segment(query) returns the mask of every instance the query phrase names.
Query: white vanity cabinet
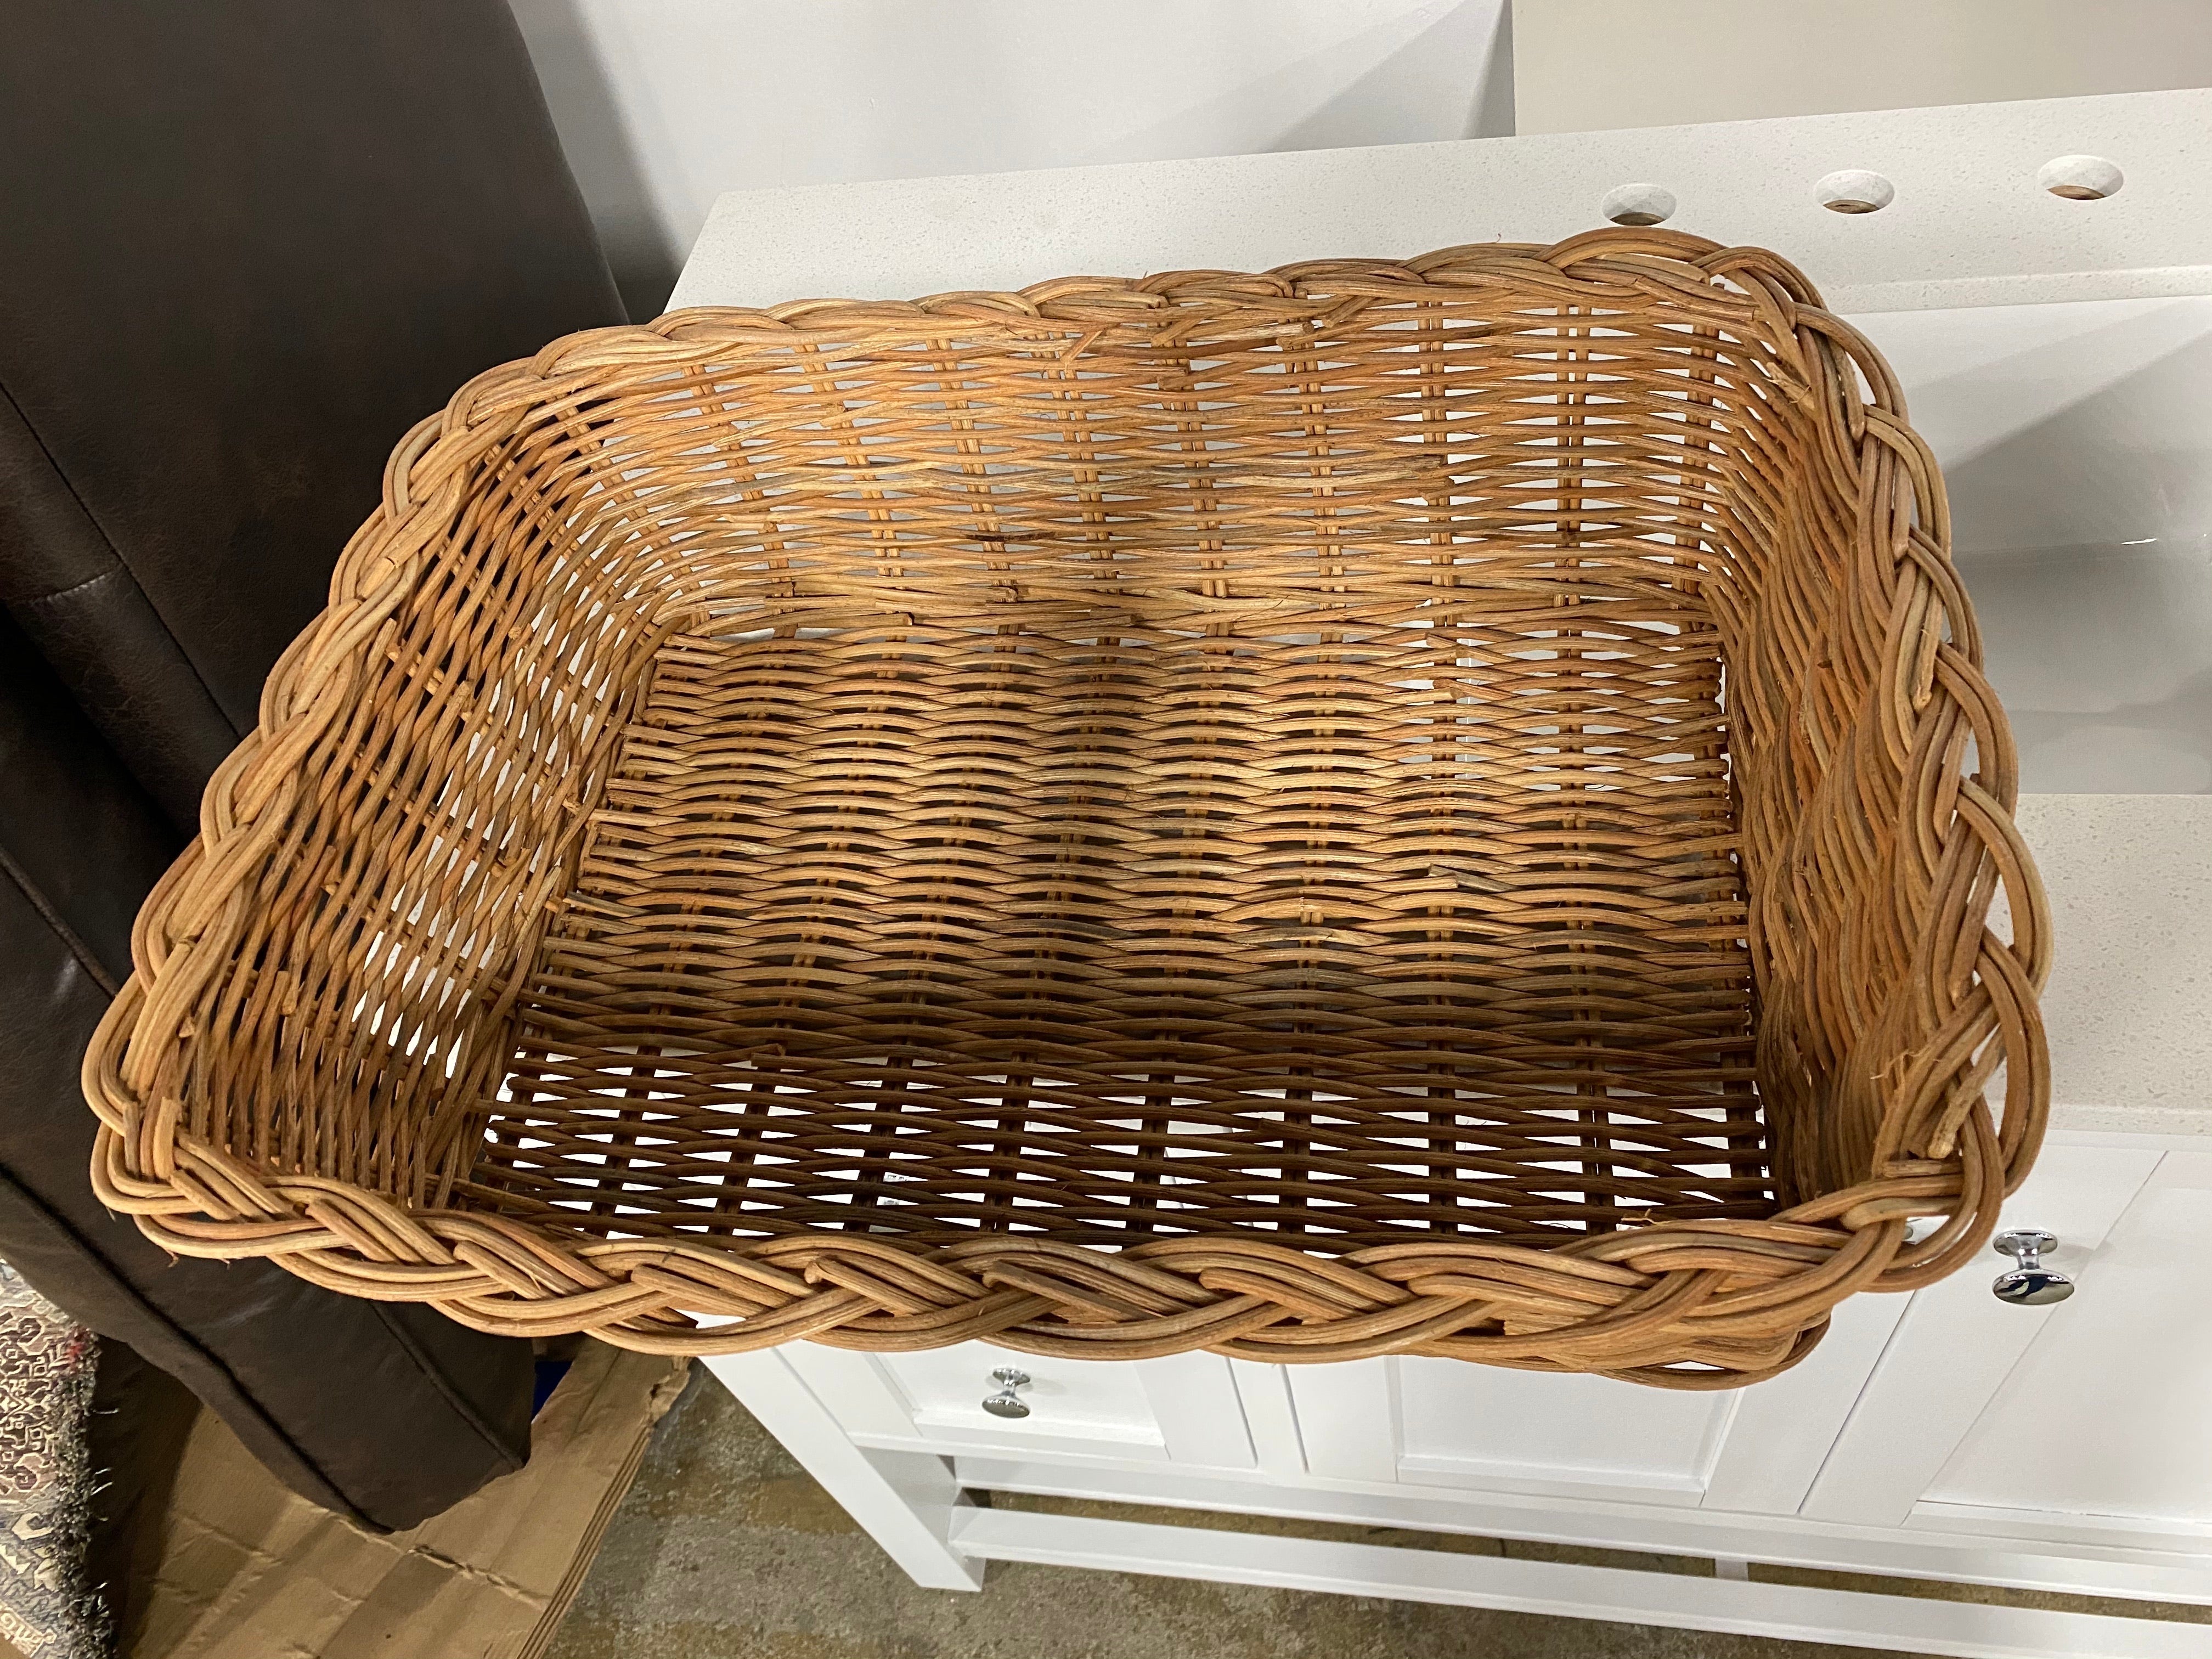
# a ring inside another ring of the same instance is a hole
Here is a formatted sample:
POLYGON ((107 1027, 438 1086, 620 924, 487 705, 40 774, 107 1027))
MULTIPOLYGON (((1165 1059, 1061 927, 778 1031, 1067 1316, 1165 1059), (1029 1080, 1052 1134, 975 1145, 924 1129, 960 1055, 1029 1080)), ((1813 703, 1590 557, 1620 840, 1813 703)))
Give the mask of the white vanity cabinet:
POLYGON ((921 1354, 871 1355, 805 1344, 705 1362, 920 1580, 972 1588, 986 1559, 1058 1561, 1783 1633, 1815 1620, 1827 1639, 1948 1654, 2212 1656, 2212 1627, 1786 1587, 1732 1576, 1752 1562, 2212 1604, 2212 1285, 2200 1263, 2212 1226, 2212 1146, 2197 1137, 2058 1130, 2002 1221, 2059 1237, 2047 1263, 2076 1279, 2076 1294, 2052 1307, 2011 1306, 1991 1294, 2002 1256, 1911 1296, 1853 1297, 1814 1356, 1783 1377, 1742 1390, 1677 1391, 1411 1357, 1288 1368, 1198 1353, 1128 1364, 1040 1359, 977 1342, 921 1354), (992 1489, 1573 1543, 1718 1561, 1713 1579, 980 1508, 975 1495, 992 1489), (1558 1582, 1518 1583, 1540 1566, 1558 1582))
POLYGON ((2058 1237, 2048 1264, 2079 1281, 2070 1301, 2023 1308, 1992 1297, 1998 1255, 1914 1296, 1856 1296, 1799 1368, 1747 1390, 1680 1393, 1413 1358, 1291 1368, 1206 1356, 1090 1366, 970 1346, 930 1354, 872 1356, 804 1345, 707 1362, 898 1562, 925 1584, 975 1589, 988 1560, 1047 1562, 1737 1632, 1918 1653, 2081 1659, 2212 1659, 2212 1625, 1776 1583, 1759 1564, 2204 1606, 2212 1600, 2212 795, 2201 708, 2212 599, 2203 551, 2212 513, 2212 170, 2203 164, 2212 89, 734 193, 720 204, 685 269, 675 304, 763 305, 811 293, 886 297, 1020 283, 1072 270, 1249 270, 1353 250, 1403 253, 1492 238, 1540 242, 1590 229, 1609 189, 1661 180, 1680 201, 1673 228, 1784 251, 1887 352, 1951 483, 1960 567, 1981 613, 1993 678, 2016 716, 2027 788, 2018 818, 2051 892, 2058 963, 2044 1000, 2060 1108, 2039 1164, 2002 1219, 2058 1237), (994 1491, 1574 1545, 1628 1553, 1597 1565, 992 1505, 994 1491), (2110 201, 2063 201, 2033 186, 2042 163, 2079 153, 2116 160, 2127 186, 2110 201), (1824 212, 1812 183, 1838 167, 1881 168, 1896 201, 1869 216, 1824 212), (1021 1417, 985 1408, 1017 1370, 1021 1417), (1710 1577, 1633 1562, 1707 1556, 1710 1577))
MULTIPOLYGON (((2188 1139, 2060 1132, 2039 1170, 2006 1207, 2005 1225, 2044 1228, 2061 1241, 2047 1262, 2075 1278, 2081 1293, 2056 1307, 2014 1307, 1990 1293, 2002 1256, 1910 1297, 1863 1296, 1846 1302, 1815 1354, 1784 1376, 1747 1389, 1678 1392, 1589 1376, 1557 1376, 1414 1356, 1288 1367, 1194 1353, 1134 1363, 1041 1359, 978 1342, 915 1354, 873 1355, 799 1343, 772 1356, 806 1389, 843 1436, 864 1448, 1151 1473, 1228 1474, 1302 1487, 1543 1498, 1674 1511, 1785 1516, 1873 1528, 1918 1528, 2096 1543, 2120 1534, 2202 1534, 2212 1564, 2212 1285, 2200 1271, 2201 1239, 2212 1237, 2212 1152, 2188 1139)), ((751 1358, 710 1362, 744 1395, 751 1358)))

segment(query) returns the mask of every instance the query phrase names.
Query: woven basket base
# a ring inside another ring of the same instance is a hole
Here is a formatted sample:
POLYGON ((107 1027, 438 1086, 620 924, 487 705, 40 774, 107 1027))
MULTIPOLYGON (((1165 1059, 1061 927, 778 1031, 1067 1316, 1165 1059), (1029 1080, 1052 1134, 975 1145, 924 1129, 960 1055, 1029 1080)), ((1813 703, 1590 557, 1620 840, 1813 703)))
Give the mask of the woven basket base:
POLYGON ((1594 576, 1564 652, 1558 608, 1472 605, 1437 625, 1357 625, 1326 614, 1238 625, 1073 613, 1027 626, 914 626, 910 620, 669 641, 588 842, 574 894, 544 946, 517 1066, 469 1195, 508 1212, 593 1235, 773 1234, 820 1227, 945 1243, 983 1230, 1102 1244, 1237 1229, 1334 1251, 1426 1237, 1502 1236, 1535 1244, 1664 1218, 1761 1217, 1773 1209, 1750 1077, 1748 982, 1720 743, 1716 637, 1678 592, 1594 576), (1469 717, 1468 684, 1511 674, 1516 696, 1469 717))

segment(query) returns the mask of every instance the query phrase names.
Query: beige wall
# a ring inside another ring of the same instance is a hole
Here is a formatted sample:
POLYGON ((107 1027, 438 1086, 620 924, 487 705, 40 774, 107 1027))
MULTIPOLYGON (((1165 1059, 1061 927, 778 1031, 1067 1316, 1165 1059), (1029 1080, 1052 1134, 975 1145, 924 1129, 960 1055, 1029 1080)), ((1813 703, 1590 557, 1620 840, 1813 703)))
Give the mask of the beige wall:
POLYGON ((1585 131, 2212 85, 2212 0, 1513 0, 1516 127, 1523 133, 1585 131))

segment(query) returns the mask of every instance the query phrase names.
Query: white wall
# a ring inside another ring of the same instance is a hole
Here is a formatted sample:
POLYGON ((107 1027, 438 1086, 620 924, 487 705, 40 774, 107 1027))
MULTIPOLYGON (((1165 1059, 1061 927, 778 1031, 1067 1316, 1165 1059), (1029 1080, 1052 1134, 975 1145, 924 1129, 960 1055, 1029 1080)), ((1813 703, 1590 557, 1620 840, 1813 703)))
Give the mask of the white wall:
POLYGON ((2212 0, 1515 0, 1515 71, 1517 130, 1524 133, 1577 131, 2185 88, 2212 84, 2212 0))
POLYGON ((635 316, 657 313, 715 197, 734 189, 1495 136, 1514 130, 1507 0, 1119 0, 1085 6, 1058 0, 513 0, 568 155, 635 316))

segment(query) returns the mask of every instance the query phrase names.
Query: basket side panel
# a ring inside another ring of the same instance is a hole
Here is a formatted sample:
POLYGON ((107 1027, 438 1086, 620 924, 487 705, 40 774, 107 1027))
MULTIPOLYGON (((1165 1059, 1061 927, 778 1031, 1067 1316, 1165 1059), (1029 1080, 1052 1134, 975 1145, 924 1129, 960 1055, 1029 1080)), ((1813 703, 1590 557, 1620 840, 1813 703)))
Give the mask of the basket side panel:
POLYGON ((138 1098, 175 1102, 168 1127, 270 1173, 302 1173, 432 1205, 474 1158, 481 1101, 507 1066, 516 983, 563 888, 619 726, 649 678, 657 589, 636 580, 620 501, 585 462, 599 445, 587 426, 538 419, 415 471, 409 511, 383 513, 358 538, 337 579, 370 588, 331 608, 279 664, 264 701, 281 718, 247 742, 210 787, 210 813, 250 819, 248 826, 196 849, 179 868, 154 936, 141 927, 142 975, 173 999, 181 975, 160 975, 166 957, 189 951, 211 969, 187 985, 173 1042, 165 1024, 142 1019, 131 1058, 138 1098), (220 908, 204 933, 187 931, 195 892, 217 893, 220 908))
POLYGON ((1759 1070, 1785 1196, 1805 1202, 1882 1180, 1922 1183, 1918 1209, 1897 1186, 1894 1213, 1949 1212, 1954 1222, 1920 1261, 1954 1264, 1993 1223, 1995 1197, 2021 1180, 2039 1140, 2049 1087, 2036 993, 2048 964, 2049 937, 2040 889, 2010 817, 2018 782, 2011 732, 1983 676, 1973 612, 1951 562, 1942 480, 1924 445, 1905 425, 1893 378, 1863 337, 1817 313, 1802 330, 1806 393, 1772 422, 1794 432, 1794 458, 1771 510, 1743 522, 1735 580, 1717 606, 1729 636, 1732 732, 1760 1000, 1759 1070), (2014 937, 1999 939, 1985 925, 2001 884, 2014 901, 2014 937), (2000 1065, 2007 1067, 2005 1109, 1993 1120, 1982 1092, 2000 1065))

